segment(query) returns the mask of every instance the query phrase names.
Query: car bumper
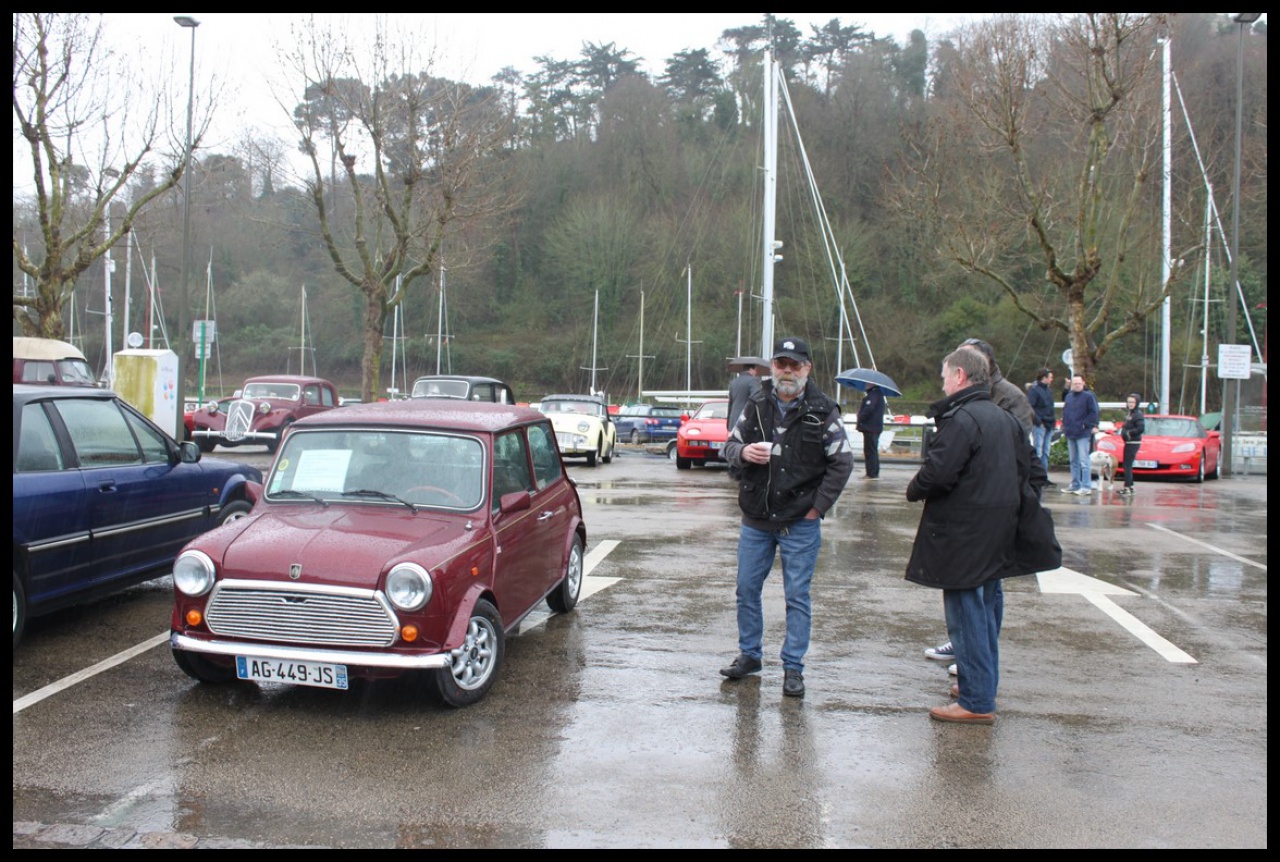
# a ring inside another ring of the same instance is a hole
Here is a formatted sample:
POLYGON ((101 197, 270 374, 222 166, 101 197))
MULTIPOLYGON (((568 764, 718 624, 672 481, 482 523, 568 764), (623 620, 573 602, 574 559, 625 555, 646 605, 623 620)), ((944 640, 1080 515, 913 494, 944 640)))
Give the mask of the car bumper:
POLYGON ((450 666, 450 656, 446 653, 435 653, 419 655, 324 649, 308 647, 255 644, 214 639, 208 640, 172 632, 169 641, 171 649, 222 656, 242 656, 265 659, 340 664, 357 667, 370 667, 404 671, 420 669, 434 669, 450 666))

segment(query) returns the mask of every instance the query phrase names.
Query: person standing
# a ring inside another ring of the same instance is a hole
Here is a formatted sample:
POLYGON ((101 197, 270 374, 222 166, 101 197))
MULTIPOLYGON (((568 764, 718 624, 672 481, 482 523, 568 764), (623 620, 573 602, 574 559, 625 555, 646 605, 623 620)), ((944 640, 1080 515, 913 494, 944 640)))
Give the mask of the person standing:
POLYGON ((1078 374, 1071 377, 1070 390, 1065 396, 1062 414, 1062 431, 1067 440, 1070 462, 1071 482, 1068 487, 1060 489, 1063 493, 1072 493, 1088 497, 1092 492, 1091 473, 1089 460, 1093 434, 1097 431, 1099 416, 1099 406, 1092 392, 1086 389, 1083 376, 1078 374))
POLYGON ((978 352, 961 347, 947 356, 942 365, 942 387, 946 397, 931 405, 930 414, 936 417, 937 431, 923 463, 906 488, 907 501, 925 503, 907 567, 906 580, 942 590, 947 625, 959 672, 959 681, 953 690, 958 702, 930 709, 930 717, 938 721, 977 724, 994 724, 999 671, 997 586, 1001 577, 1014 571, 1015 547, 1024 478, 1029 474, 1032 451, 1020 422, 992 401, 988 361, 978 352))
POLYGON ((731 381, 728 388, 728 403, 727 427, 730 432, 737 423, 748 400, 752 394, 760 388, 762 375, 769 366, 760 358, 761 365, 750 364, 731 381))
POLYGON ((786 633, 780 656, 784 669, 783 695, 802 698, 805 693, 803 670, 811 632, 810 587, 821 542, 820 520, 840 495, 854 467, 838 404, 808 379, 812 368, 808 344, 802 338, 779 338, 772 358, 771 377, 751 396, 741 418, 730 433, 724 448, 727 463, 740 469, 739 504, 742 513, 737 558, 736 594, 739 655, 719 673, 733 681, 762 670, 763 642, 762 590, 776 557, 780 553, 786 608, 786 633))
POLYGON ((885 398, 883 390, 874 384, 868 384, 866 392, 860 404, 856 418, 856 429, 862 434, 865 469, 865 479, 879 479, 879 440, 884 428, 885 398))
MULTIPOLYGON (((1050 451, 1053 433, 1056 423, 1056 419, 1053 394, 1050 388, 1054 381, 1053 371, 1047 367, 1039 370, 1034 384, 1026 395, 1035 415, 1035 425, 1032 430, 1034 448, 1041 459, 1046 471, 1050 470, 1050 451)), ((1052 486, 1056 483, 1048 481, 1047 486, 1052 486)))
POLYGON ((1118 493, 1128 495, 1134 492, 1133 466, 1145 429, 1145 416, 1139 406, 1141 397, 1136 393, 1130 393, 1126 399, 1127 414, 1120 431, 1121 438, 1124 443, 1123 463, 1124 479, 1124 486, 1118 493))

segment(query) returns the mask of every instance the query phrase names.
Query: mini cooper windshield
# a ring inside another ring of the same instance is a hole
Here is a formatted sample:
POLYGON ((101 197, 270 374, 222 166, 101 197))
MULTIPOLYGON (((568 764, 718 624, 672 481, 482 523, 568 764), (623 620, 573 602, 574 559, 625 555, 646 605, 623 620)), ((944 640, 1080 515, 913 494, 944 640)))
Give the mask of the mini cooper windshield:
POLYGON ((268 480, 267 501, 296 503, 309 500, 321 503, 341 502, 450 509, 465 511, 475 509, 483 502, 486 476, 483 445, 473 437, 451 434, 380 429, 352 429, 296 430, 289 436, 268 480))

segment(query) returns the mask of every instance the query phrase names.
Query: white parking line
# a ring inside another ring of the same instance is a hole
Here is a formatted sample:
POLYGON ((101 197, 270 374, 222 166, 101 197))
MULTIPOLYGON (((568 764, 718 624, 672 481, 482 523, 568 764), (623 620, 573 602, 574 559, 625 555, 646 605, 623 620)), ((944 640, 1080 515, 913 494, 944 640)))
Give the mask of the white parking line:
MULTIPOLYGON (((170 635, 166 632, 58 681, 13 701, 13 714, 17 714, 24 709, 68 688, 122 663, 167 641, 170 635)), ((587 577, 621 542, 615 540, 604 540, 584 556, 584 579, 579 598, 580 601, 618 582, 620 578, 587 577)), ((531 615, 520 627, 521 633, 545 621, 547 615, 531 615)))
POLYGON ((24 709, 70 687, 118 665, 152 648, 168 641, 169 633, 165 632, 69 676, 13 701, 13 711, 15 715, 24 709))
POLYGON ((1201 541, 1186 536, 1157 524, 1151 523, 1147 523, 1149 527, 1169 533, 1187 541, 1240 562, 1260 569, 1266 572, 1267 566, 1234 554, 1201 541))

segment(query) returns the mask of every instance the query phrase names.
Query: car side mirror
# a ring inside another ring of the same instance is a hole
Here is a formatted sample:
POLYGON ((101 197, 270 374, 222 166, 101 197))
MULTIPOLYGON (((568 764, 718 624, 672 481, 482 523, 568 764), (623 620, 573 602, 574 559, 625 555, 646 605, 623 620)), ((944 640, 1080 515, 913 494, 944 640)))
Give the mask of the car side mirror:
POLYGON ((184 441, 178 444, 179 450, 179 459, 181 463, 198 463, 201 457, 201 451, 197 443, 193 441, 184 441))
POLYGON ((499 508, 501 513, 506 514, 528 510, 531 506, 531 498, 529 492, 522 490, 520 491, 512 492, 502 496, 499 501, 499 508))

